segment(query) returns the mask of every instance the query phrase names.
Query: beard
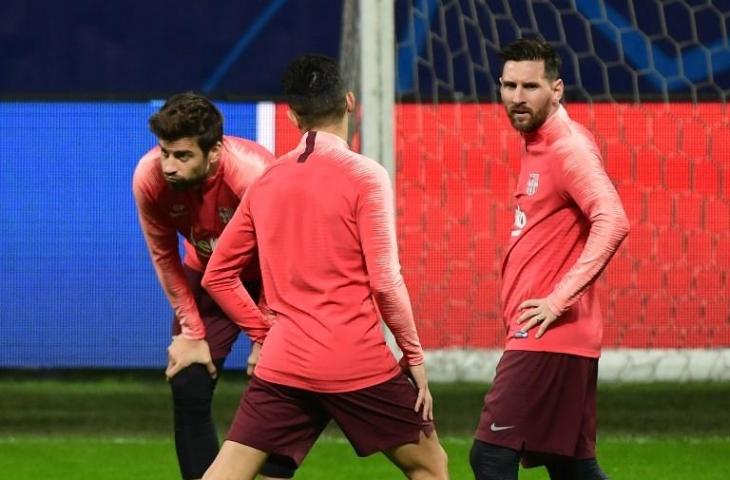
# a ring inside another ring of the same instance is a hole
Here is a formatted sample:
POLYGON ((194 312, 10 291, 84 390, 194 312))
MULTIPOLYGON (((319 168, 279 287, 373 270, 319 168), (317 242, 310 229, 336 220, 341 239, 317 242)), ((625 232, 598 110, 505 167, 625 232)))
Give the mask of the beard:
POLYGON ((528 133, 533 132, 541 127, 547 118, 550 106, 548 103, 546 106, 536 111, 530 108, 525 105, 521 105, 513 107, 506 107, 509 118, 514 128, 523 133, 528 133))
POLYGON ((205 176, 192 179, 183 179, 179 177, 173 179, 167 178, 165 179, 169 187, 173 190, 179 192, 186 191, 194 188, 198 186, 204 182, 205 176))
POLYGON ((205 165, 198 168, 190 172, 191 177, 186 178, 178 175, 169 176, 165 176, 165 181, 171 189, 178 192, 187 191, 197 187, 204 183, 210 170, 210 162, 206 162, 205 165))

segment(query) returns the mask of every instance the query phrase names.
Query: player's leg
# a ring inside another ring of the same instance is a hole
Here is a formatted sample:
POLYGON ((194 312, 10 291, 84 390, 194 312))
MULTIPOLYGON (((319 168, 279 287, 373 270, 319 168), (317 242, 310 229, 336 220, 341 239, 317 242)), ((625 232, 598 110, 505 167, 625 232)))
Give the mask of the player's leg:
POLYGON ((551 462, 547 462, 545 465, 551 480, 608 480, 608 476, 603 472, 595 458, 590 458, 586 459, 575 459, 551 462))
POLYGON ((499 363, 493 385, 486 397, 478 428, 475 435, 476 439, 487 444, 505 447, 521 453, 521 463, 527 468, 545 465, 546 461, 556 457, 571 458, 590 458, 595 456, 595 422, 590 422, 591 417, 595 420, 595 402, 591 401, 589 393, 597 371, 597 359, 548 352, 506 351, 499 363))
POLYGON ((497 366, 496 373, 492 386, 485 396, 483 408, 470 454, 470 463, 476 480, 508 480, 517 479, 522 447, 531 433, 531 422, 527 419, 534 408, 533 397, 538 393, 530 390, 531 383, 539 382, 537 374, 531 369, 531 365, 524 365, 525 359, 521 352, 508 352, 504 353, 497 366))
POLYGON ((381 451, 402 470, 409 479, 435 479, 442 480, 448 478, 446 453, 440 445, 432 422, 423 420, 421 412, 414 412, 414 407, 417 397, 417 390, 405 374, 401 373, 394 378, 383 383, 352 392, 319 395, 325 407, 350 441, 359 456, 365 456, 381 451))
POLYGON ((447 455, 439 442, 436 430, 428 436, 421 430, 418 443, 408 443, 383 452, 410 480, 441 480, 448 479, 447 455))
MULTIPOLYGON (((212 416, 212 400, 217 381, 212 378, 203 364, 193 364, 181 371, 169 380, 169 384, 171 388, 173 401, 175 442, 177 456, 182 478, 186 480, 200 479, 218 453, 219 442, 212 416)), ((224 313, 201 286, 202 273, 183 265, 188 285, 194 297, 202 320, 206 328, 206 338, 217 371, 221 372, 226 357, 239 334, 239 329, 228 320, 224 313)), ((181 334, 180 322, 174 317, 172 327, 172 335, 181 334)))
MULTIPOLYGON (((329 415, 317 402, 312 394, 303 390, 267 382, 253 376, 240 403, 226 438, 227 442, 243 445, 257 451, 266 452, 269 457, 258 472, 266 478, 291 478, 299 465, 329 421, 329 415)), ((237 462, 230 460, 217 467, 216 471, 227 472, 237 462)), ((229 448, 228 450, 241 452, 254 460, 253 451, 229 448)))
POLYGON ((520 453, 516 450, 506 447, 494 445, 475 439, 470 452, 470 464, 476 480, 517 480, 519 467, 520 453))
MULTIPOLYGON (((212 418, 211 407, 216 380, 212 379, 205 366, 201 364, 194 364, 179 372, 169 381, 173 397, 175 444, 177 456, 182 478, 186 480, 199 479, 216 456, 219 444, 216 429, 212 418)), ((219 372, 223 365, 223 358, 213 362, 219 372)))
POLYGON ((296 462, 290 457, 282 455, 270 454, 265 463, 260 469, 258 478, 261 480, 265 480, 288 479, 293 478, 298 466, 296 462))
MULTIPOLYGON (((219 446, 219 441, 212 415, 212 401, 217 381, 212 379, 203 365, 195 364, 183 370, 170 380, 173 397, 176 452, 182 476, 184 480, 199 479, 217 456, 219 446)), ((206 329, 206 337, 217 372, 221 372, 226 358, 239 335, 239 330, 204 290, 200 287, 201 273, 186 267, 185 273, 206 329)), ((272 457, 271 462, 267 462, 262 469, 262 480, 292 478, 297 466, 288 459, 272 457)), ((259 298, 261 289, 259 281, 246 281, 244 285, 252 298, 259 298)), ((173 334, 180 334, 180 326, 175 319, 173 326, 173 334)))
POLYGON ((265 452, 246 445, 231 441, 224 441, 220 451, 202 478, 205 480, 253 480, 261 467, 266 461, 268 454, 265 452))
POLYGON ((608 476, 603 472, 598 463, 596 458, 591 458, 587 459, 582 459, 574 460, 573 464, 576 480, 608 480, 608 476))
MULTIPOLYGON (((273 454, 268 456, 266 461, 259 471, 259 480, 289 479, 293 477, 297 468, 297 464, 289 457, 273 454)), ((261 296, 262 288, 260 280, 246 280, 242 279, 244 286, 251 297, 258 300, 261 296)), ((229 320, 228 325, 233 324, 229 320)), ((222 336, 225 340, 225 335, 222 336)))
POLYGON ((608 478, 599 465, 595 457, 595 451, 597 424, 596 402, 597 398, 597 383, 598 363, 594 361, 588 361, 586 367, 581 369, 574 369, 572 376, 576 378, 584 377, 583 395, 582 399, 577 393, 574 401, 584 406, 580 425, 580 429, 574 454, 574 458, 562 459, 544 462, 552 480, 603 480, 608 478))

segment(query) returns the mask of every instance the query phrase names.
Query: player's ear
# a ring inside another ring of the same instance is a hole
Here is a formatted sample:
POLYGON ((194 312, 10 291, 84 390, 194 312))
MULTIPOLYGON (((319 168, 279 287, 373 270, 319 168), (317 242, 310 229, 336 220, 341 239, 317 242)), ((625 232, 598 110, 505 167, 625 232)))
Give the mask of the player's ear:
POLYGON ((553 82, 553 100, 552 98, 554 104, 559 104, 563 97, 564 91, 564 84, 562 79, 559 78, 553 82))
POLYGON ((299 117, 298 116, 291 108, 287 108, 287 116, 288 118, 297 129, 301 130, 299 117))
POLYGON ((356 101, 354 93, 352 91, 348 91, 345 98, 346 100, 346 110, 349 114, 350 113, 355 111, 356 101))
POLYGON ((208 151, 208 156, 210 163, 214 163, 219 161, 220 159, 221 154, 222 150, 222 143, 223 142, 219 141, 208 151))

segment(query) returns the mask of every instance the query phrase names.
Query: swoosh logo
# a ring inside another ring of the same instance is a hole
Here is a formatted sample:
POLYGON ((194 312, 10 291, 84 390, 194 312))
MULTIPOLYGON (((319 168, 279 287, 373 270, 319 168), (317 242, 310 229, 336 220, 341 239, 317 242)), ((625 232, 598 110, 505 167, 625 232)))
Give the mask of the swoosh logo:
POLYGON ((494 432, 496 432, 511 429, 516 427, 514 426, 498 426, 494 423, 493 422, 490 426, 490 430, 494 432))

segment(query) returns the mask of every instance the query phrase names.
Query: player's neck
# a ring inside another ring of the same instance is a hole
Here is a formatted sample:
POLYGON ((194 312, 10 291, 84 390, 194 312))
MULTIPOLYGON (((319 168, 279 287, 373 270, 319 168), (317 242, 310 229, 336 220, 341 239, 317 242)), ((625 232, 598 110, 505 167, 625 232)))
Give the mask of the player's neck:
POLYGON ((324 132, 336 135, 345 141, 347 141, 348 137, 348 126, 347 115, 345 115, 341 121, 337 123, 330 124, 317 126, 311 129, 311 131, 315 131, 324 132))

